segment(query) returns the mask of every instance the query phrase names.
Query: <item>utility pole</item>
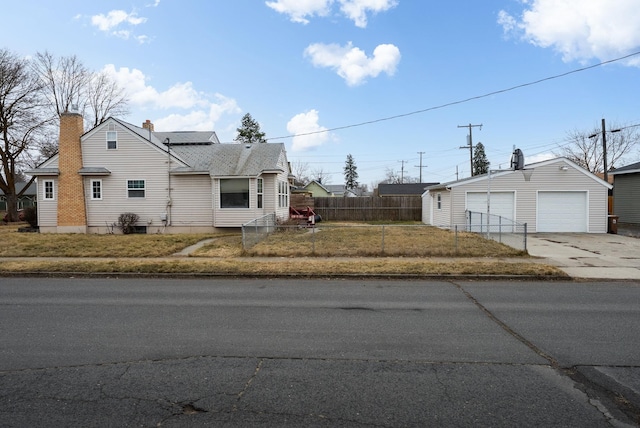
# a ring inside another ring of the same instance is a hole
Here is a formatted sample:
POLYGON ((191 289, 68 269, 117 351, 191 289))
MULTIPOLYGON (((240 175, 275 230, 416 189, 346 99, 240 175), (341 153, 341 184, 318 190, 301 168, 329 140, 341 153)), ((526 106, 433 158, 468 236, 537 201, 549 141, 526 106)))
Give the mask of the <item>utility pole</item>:
POLYGON ((401 180, 400 184, 403 184, 404 166, 404 164, 408 161, 404 160, 401 160, 397 162, 401 162, 401 180))
POLYGON ((427 165, 424 165, 423 167, 422 160, 422 155, 426 153, 424 152, 417 152, 420 156, 420 162, 418 168, 419 166, 420 173, 420 177, 419 182, 422 183, 422 169, 427 167, 427 165))
POLYGON ((472 129, 473 127, 477 127, 482 128, 482 124, 477 125, 473 125, 470 123, 467 125, 462 125, 457 127, 460 128, 468 128, 469 130, 468 138, 468 142, 467 146, 459 147, 461 149, 469 149, 470 157, 470 176, 473 176, 473 150, 472 129))
MULTIPOLYGON (((602 118, 602 127, 601 131, 602 135, 603 162, 603 178, 608 184, 608 173, 607 154, 606 131, 605 120, 606 119, 602 118)), ((620 132, 622 129, 617 129, 613 130, 608 131, 612 133, 620 132)), ((597 133, 589 136, 589 138, 593 138, 597 137, 597 133)))

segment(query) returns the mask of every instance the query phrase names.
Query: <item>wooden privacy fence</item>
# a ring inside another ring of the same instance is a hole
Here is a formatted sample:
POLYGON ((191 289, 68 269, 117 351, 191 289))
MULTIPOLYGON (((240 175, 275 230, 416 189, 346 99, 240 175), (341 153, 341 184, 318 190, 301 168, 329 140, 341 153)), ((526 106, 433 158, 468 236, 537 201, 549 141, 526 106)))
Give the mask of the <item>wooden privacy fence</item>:
POLYGON ((316 214, 320 215, 323 220, 330 221, 422 221, 422 201, 420 197, 315 197, 313 200, 313 208, 316 214))

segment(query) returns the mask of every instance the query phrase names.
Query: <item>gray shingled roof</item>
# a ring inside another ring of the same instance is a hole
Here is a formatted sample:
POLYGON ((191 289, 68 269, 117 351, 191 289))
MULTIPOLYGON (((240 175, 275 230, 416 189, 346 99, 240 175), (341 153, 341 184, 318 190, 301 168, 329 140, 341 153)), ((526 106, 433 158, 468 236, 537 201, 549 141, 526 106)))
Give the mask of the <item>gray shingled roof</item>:
MULTIPOLYGON (((171 147, 172 151, 189 164, 192 171, 208 171, 213 176, 256 176, 265 171, 283 170, 277 163, 284 148, 284 143, 256 143, 251 145, 237 144, 217 144, 206 146, 193 146, 187 145, 171 147)), ((180 168, 175 172, 187 172, 190 168, 180 168)))
POLYGON ((119 123, 162 149, 167 151, 167 146, 164 142, 168 137, 170 142, 170 151, 189 166, 173 169, 175 173, 208 172, 213 176, 256 176, 265 171, 283 170, 277 163, 284 148, 284 143, 258 143, 249 145, 239 144, 221 144, 215 132, 207 131, 149 132, 149 130, 118 120, 119 123))
POLYGON ((610 171, 609 172, 610 175, 612 175, 634 173, 640 172, 640 162, 638 162, 610 171))

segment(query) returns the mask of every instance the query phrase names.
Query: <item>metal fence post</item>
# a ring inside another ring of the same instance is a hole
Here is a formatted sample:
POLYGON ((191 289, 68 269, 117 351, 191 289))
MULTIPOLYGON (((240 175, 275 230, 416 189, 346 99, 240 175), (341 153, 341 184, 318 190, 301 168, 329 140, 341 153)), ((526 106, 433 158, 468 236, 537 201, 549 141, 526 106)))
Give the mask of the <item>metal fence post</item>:
POLYGON ((527 223, 524 223, 524 251, 527 251, 527 223))
POLYGON ((454 241, 455 253, 457 256, 458 252, 458 228, 457 223, 454 227, 455 232, 454 237, 454 241))
POLYGON ((499 216, 499 240, 500 244, 502 242, 501 237, 502 239, 502 224, 501 219, 502 221, 502 216, 499 216))
POLYGON ((315 228, 316 227, 312 228, 312 255, 315 255, 315 228))
POLYGON ((381 254, 384 255, 385 249, 385 227, 386 226, 382 225, 382 243, 381 254))

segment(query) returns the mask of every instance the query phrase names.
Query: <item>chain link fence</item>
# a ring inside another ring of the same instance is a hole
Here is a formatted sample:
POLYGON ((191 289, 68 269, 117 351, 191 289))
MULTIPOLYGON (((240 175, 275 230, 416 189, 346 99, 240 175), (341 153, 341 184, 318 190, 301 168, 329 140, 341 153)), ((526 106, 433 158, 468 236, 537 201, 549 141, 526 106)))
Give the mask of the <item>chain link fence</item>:
POLYGON ((470 211, 466 210, 466 216, 467 220, 466 227, 467 231, 480 234, 486 238, 505 244, 520 250, 527 251, 527 223, 519 223, 505 217, 486 213, 470 211))
POLYGON ((292 225, 265 223, 263 217, 260 222, 254 221, 243 226, 243 249, 246 255, 291 257, 304 256, 348 257, 369 256, 426 257, 483 257, 518 256, 522 254, 522 245, 515 247, 507 246, 510 241, 506 232, 501 234, 497 243, 478 233, 467 231, 467 224, 443 228, 421 224, 403 225, 338 224, 328 223, 292 225))
POLYGON ((253 220, 242 225, 242 243, 243 249, 250 248, 266 238, 270 234, 274 233, 277 224, 275 213, 271 213, 253 220))

